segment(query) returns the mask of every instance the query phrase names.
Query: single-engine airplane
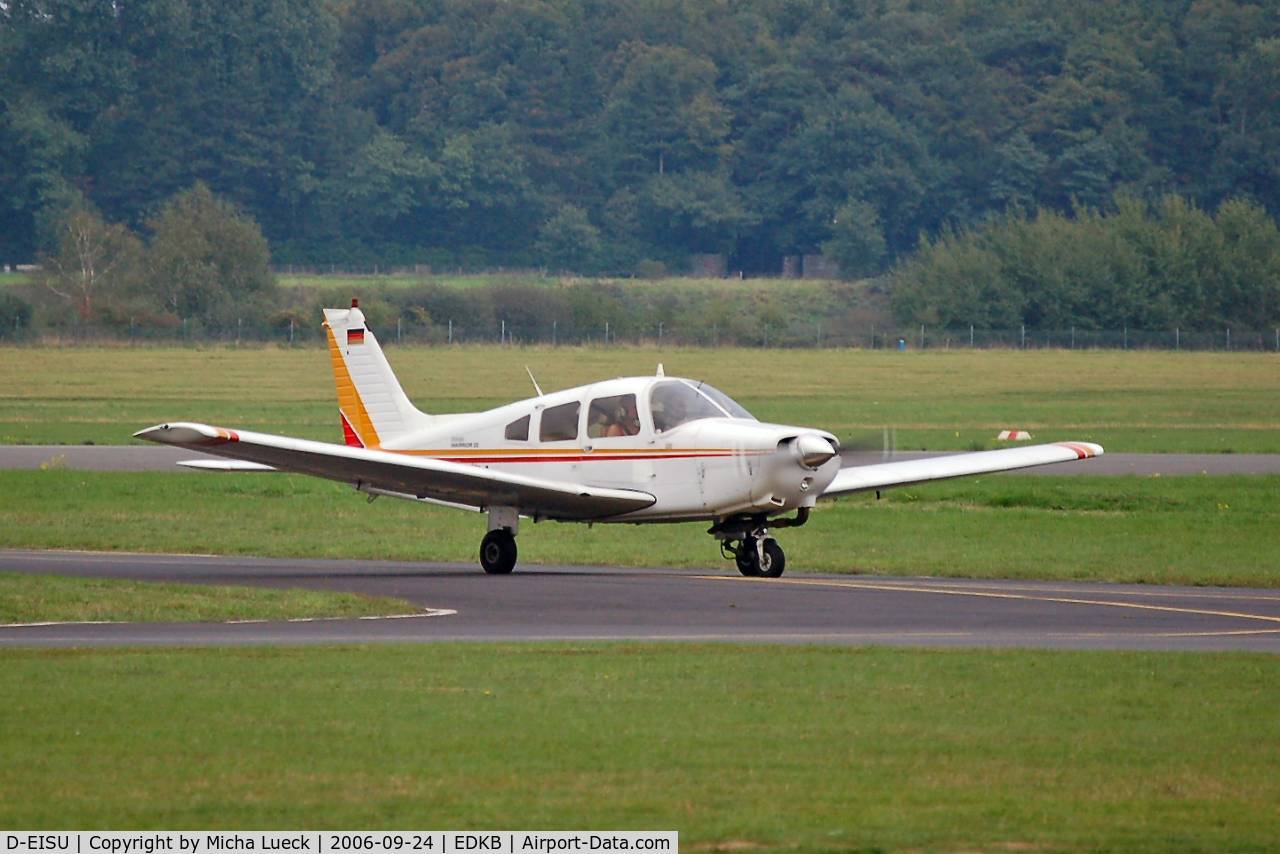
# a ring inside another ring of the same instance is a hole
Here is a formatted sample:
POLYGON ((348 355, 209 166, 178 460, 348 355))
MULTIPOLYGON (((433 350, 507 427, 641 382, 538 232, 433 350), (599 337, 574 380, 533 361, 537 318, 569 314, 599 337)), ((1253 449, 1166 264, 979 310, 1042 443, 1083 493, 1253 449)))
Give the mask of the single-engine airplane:
POLYGON ((389 496, 488 513, 488 529, 480 546, 480 563, 487 574, 510 574, 517 561, 516 537, 520 518, 599 523, 711 522, 709 530, 743 575, 777 578, 784 572, 785 555, 769 530, 803 525, 818 499, 927 481, 1085 459, 1103 454, 1099 444, 1067 442, 842 468, 837 437, 820 429, 762 423, 727 395, 705 383, 663 375, 614 379, 546 394, 533 382, 538 396, 479 413, 429 415, 418 410, 406 396, 355 299, 350 309, 325 309, 325 325, 345 445, 182 422, 157 425, 134 434, 138 437, 230 459, 185 461, 180 465, 209 470, 301 473, 348 483, 371 497, 389 496))

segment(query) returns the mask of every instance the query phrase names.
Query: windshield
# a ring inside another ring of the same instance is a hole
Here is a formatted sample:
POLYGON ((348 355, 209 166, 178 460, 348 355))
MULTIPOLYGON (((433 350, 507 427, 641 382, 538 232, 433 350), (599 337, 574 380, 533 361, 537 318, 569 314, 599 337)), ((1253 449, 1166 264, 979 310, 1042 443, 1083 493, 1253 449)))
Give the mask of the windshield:
POLYGON ((655 429, 659 432, 667 431, 687 422, 707 418, 720 418, 724 417, 754 419, 746 410, 726 395, 705 384, 694 385, 680 380, 671 380, 655 384, 650 393, 650 406, 655 429))
POLYGON ((708 384, 699 382, 697 388, 701 393, 709 397, 732 417, 751 420, 756 420, 752 414, 726 394, 708 384))

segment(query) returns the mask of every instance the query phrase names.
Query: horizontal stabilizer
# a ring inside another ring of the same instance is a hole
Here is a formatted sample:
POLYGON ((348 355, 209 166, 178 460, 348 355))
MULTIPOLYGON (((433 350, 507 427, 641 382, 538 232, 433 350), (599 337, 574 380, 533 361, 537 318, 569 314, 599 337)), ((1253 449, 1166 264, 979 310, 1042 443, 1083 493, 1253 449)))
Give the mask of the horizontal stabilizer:
POLYGON ((827 497, 857 492, 986 473, 997 472, 1086 459, 1102 455, 1104 451, 1100 445, 1082 442, 1062 442, 1026 447, 950 455, 930 458, 842 468, 822 495, 827 497))
POLYGON ((234 460, 210 460, 198 459, 177 461, 177 465, 193 469, 211 471, 234 472, 274 472, 279 471, 275 467, 258 463, 234 460))

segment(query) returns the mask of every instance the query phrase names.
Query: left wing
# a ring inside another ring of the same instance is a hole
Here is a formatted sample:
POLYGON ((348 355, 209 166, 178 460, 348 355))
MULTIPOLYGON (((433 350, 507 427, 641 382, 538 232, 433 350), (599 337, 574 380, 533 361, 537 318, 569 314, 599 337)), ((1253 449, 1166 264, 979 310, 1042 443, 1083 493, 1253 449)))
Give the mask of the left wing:
POLYGON ((640 490, 605 488, 497 471, 483 466, 458 463, 383 450, 376 450, 245 431, 236 431, 195 423, 175 423, 155 426, 135 433, 135 437, 243 461, 234 465, 205 464, 198 467, 219 470, 279 471, 306 474, 435 502, 479 508, 495 506, 515 507, 527 515, 554 519, 593 520, 646 508, 655 502, 655 496, 640 490))
POLYGON ((858 466, 841 469, 822 495, 827 497, 922 482, 1081 460, 1101 455, 1105 452, 1100 445, 1082 442, 1063 442, 1025 447, 959 454, 923 459, 858 466))

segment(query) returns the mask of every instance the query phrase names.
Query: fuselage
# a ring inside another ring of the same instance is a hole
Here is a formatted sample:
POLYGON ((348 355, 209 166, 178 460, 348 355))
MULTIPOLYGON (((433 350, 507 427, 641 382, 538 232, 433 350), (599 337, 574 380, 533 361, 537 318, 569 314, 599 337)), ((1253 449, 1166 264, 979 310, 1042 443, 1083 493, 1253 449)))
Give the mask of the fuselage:
POLYGON ((637 490, 654 495, 655 502, 645 509, 601 521, 633 522, 721 519, 740 514, 773 515, 811 506, 840 469, 836 438, 826 431, 760 422, 721 392, 696 381, 670 377, 632 377, 605 381, 538 396, 479 413, 432 416, 431 425, 382 444, 382 450, 440 459, 535 477, 599 487, 637 490))

